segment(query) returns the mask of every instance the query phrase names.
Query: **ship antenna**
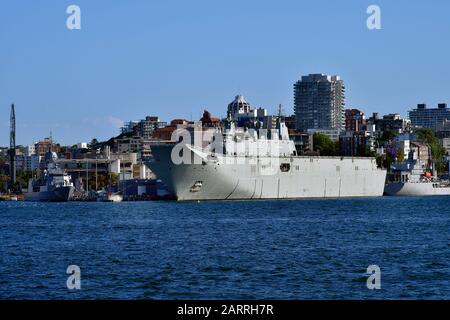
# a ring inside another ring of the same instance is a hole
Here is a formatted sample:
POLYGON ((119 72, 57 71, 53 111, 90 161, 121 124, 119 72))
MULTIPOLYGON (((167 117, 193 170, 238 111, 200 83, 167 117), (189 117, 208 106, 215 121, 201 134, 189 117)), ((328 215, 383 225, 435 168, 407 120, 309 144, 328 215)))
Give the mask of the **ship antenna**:
POLYGON ((282 104, 279 104, 278 109, 278 116, 281 120, 281 118, 283 115, 283 113, 282 104))
POLYGON ((52 152, 53 148, 53 142, 52 135, 52 131, 50 131, 50 152, 52 152))

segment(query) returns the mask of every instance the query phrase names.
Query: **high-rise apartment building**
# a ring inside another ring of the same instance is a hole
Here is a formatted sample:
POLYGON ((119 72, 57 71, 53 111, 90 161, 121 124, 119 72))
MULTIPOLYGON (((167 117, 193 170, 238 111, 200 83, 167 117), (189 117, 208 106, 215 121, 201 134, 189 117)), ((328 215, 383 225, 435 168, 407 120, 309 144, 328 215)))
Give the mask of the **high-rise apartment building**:
POLYGON ((294 84, 294 108, 296 119, 296 128, 303 131, 310 129, 333 130, 345 130, 345 86, 343 80, 338 76, 333 76, 321 74, 311 74, 303 77, 299 81, 294 84))

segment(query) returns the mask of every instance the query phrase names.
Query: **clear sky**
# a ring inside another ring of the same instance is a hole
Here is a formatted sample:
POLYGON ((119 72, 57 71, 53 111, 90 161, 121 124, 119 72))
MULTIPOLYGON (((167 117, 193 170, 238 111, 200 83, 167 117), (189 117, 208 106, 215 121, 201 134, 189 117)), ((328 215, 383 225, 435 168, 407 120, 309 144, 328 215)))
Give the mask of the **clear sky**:
POLYGON ((333 0, 306 1, 262 0, 179 0, 70 0, 0 0, 0 145, 9 145, 9 110, 11 102, 16 104, 18 144, 29 144, 52 133, 55 140, 64 144, 108 138, 116 134, 122 121, 141 119, 148 115, 158 115, 163 121, 177 118, 198 119, 205 108, 215 116, 225 116, 227 104, 240 92, 252 105, 265 107, 274 113, 281 102, 287 114, 293 111, 293 83, 303 75, 310 73, 340 74, 347 86, 347 106, 360 108, 368 114, 397 112, 405 116, 408 109, 423 101, 432 107, 439 102, 450 102, 450 0, 423 1, 333 0), (366 9, 372 3, 381 7, 382 30, 368 30, 366 9), (71 3, 81 7, 81 30, 66 29, 67 8, 71 3))

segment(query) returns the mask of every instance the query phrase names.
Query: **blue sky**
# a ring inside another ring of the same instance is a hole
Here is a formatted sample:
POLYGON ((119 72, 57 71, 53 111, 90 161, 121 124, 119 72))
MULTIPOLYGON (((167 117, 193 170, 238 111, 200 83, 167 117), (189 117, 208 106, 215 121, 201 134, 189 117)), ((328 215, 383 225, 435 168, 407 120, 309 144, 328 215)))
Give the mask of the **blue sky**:
POLYGON ((450 2, 445 0, 425 1, 371 1, 359 0, 279 1, 211 0, 205 1, 107 0, 43 0, 37 1, 1 0, 0 9, 0 146, 9 144, 9 109, 12 102, 16 104, 18 144, 29 144, 52 133, 56 141, 66 144, 108 138, 116 134, 121 121, 139 119, 149 115, 157 115, 164 120, 176 118, 198 119, 204 108, 218 116, 225 116, 227 104, 240 92, 252 105, 266 107, 273 113, 281 102, 286 113, 293 113, 293 83, 302 75, 310 73, 340 74, 347 85, 347 105, 363 109, 367 114, 396 112, 406 115, 407 110, 423 101, 432 106, 440 102, 450 102, 450 2), (66 25, 66 8, 71 4, 80 5, 82 15, 81 30, 67 30, 66 25), (366 26, 366 9, 372 3, 381 7, 382 30, 368 30, 366 26))

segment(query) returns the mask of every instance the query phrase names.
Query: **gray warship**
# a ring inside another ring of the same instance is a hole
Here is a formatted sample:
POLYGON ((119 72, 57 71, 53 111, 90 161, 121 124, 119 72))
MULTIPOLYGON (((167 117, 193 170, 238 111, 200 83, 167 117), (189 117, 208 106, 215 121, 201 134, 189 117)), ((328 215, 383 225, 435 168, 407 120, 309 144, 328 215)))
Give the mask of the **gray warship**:
POLYGON ((415 158, 411 158, 406 161, 401 163, 396 163, 391 166, 391 172, 388 177, 388 181, 385 187, 384 194, 390 196, 418 196, 441 195, 450 195, 450 181, 447 179, 439 179, 435 173, 433 174, 429 171, 428 167, 422 160, 415 158))
POLYGON ((374 158, 301 156, 296 154, 294 142, 290 140, 286 125, 278 118, 276 129, 270 130, 269 135, 259 135, 256 131, 237 128, 232 123, 229 129, 223 132, 218 128, 212 135, 223 137, 223 150, 214 152, 192 143, 161 142, 151 145, 153 160, 146 163, 156 175, 163 182, 178 201, 193 200, 231 200, 316 198, 367 197, 377 197, 383 195, 386 176, 386 170, 378 168, 374 158), (194 160, 191 162, 173 162, 176 154, 182 154, 183 158, 194 160), (270 151, 276 149, 275 154, 270 151))
POLYGON ((55 153, 49 153, 46 154, 47 168, 44 172, 43 176, 36 180, 30 179, 28 187, 28 192, 24 192, 24 200, 27 201, 54 202, 65 202, 70 200, 75 189, 71 180, 71 176, 66 173, 56 162, 57 157, 55 153))

